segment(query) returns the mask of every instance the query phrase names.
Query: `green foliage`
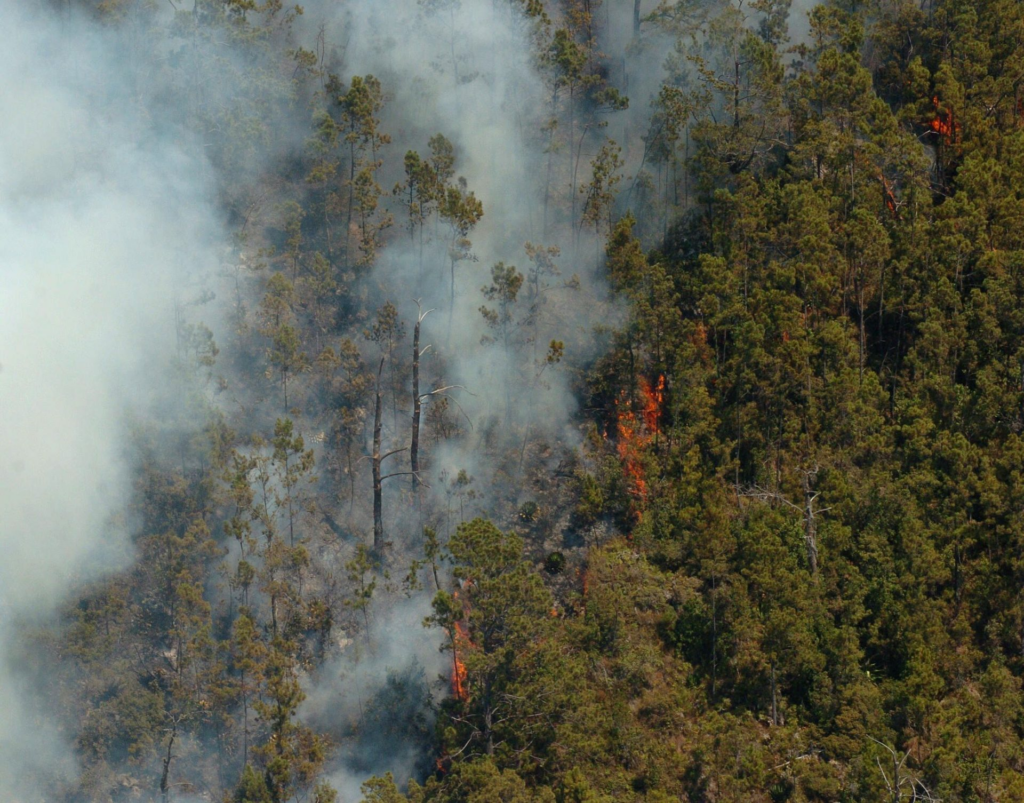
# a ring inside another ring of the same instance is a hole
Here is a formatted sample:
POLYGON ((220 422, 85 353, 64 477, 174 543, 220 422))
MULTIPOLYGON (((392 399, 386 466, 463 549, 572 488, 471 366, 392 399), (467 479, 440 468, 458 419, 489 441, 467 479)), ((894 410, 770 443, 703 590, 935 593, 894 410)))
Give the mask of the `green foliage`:
POLYGON ((234 803, 272 803, 273 799, 264 778, 255 771, 250 764, 246 764, 233 798, 234 803))
MULTIPOLYGON (((328 740, 299 719, 306 681, 355 634, 395 603, 387 569, 412 563, 405 589, 431 588, 431 625, 453 663, 440 682, 452 689, 426 717, 419 680, 385 673, 358 726, 429 746, 438 771, 401 789, 389 774, 362 786, 370 803, 469 801, 856 801, 940 799, 949 803, 1024 799, 1024 603, 1021 599, 1024 491, 1024 105, 1024 18, 1013 1, 865 4, 822 2, 809 11, 807 34, 789 50, 787 0, 635 3, 635 37, 618 53, 615 4, 577 0, 494 4, 524 36, 547 89, 542 104, 527 92, 515 114, 524 141, 536 144, 544 185, 523 216, 547 245, 526 243, 524 270, 499 261, 480 277, 480 327, 505 391, 505 416, 468 433, 455 397, 431 396, 424 419, 424 464, 433 441, 474 448, 473 471, 444 469, 434 494, 394 495, 425 536, 378 556, 362 545, 366 420, 375 387, 367 349, 388 360, 392 435, 402 445, 408 404, 403 295, 370 269, 400 239, 395 258, 450 277, 450 331, 459 270, 513 251, 497 218, 475 250, 485 202, 459 175, 461 130, 402 145, 405 157, 389 153, 390 130, 426 135, 391 103, 415 90, 367 75, 339 78, 343 53, 291 26, 300 10, 276 0, 226 0, 162 15, 151 2, 87 4, 131 51, 153 50, 171 109, 182 109, 182 149, 202 153, 237 236, 231 331, 217 338, 180 303, 174 381, 187 410, 172 422, 137 427, 129 514, 136 564, 76 593, 39 649, 57 675, 51 689, 83 773, 56 800, 109 800, 172 791, 250 803, 338 799, 321 777, 333 766, 328 740), (605 242, 602 270, 622 316, 602 323, 605 352, 582 364, 575 302, 583 227, 605 242), (557 370, 579 397, 573 453, 529 424, 544 413, 528 406, 557 370), (630 108, 625 81, 653 89, 650 110, 630 108), (630 112, 615 139, 607 139, 608 114, 630 112)), ((456 107, 477 79, 462 50, 458 0, 430 0, 420 21, 445 39, 451 63, 422 65, 445 74, 456 107)), ((439 347, 416 354, 439 388, 457 355, 439 347)))
POLYGON ((360 613, 369 638, 369 610, 377 582, 374 574, 379 570, 379 566, 370 549, 364 544, 358 544, 354 558, 344 565, 350 581, 354 587, 352 596, 345 600, 345 605, 360 613))

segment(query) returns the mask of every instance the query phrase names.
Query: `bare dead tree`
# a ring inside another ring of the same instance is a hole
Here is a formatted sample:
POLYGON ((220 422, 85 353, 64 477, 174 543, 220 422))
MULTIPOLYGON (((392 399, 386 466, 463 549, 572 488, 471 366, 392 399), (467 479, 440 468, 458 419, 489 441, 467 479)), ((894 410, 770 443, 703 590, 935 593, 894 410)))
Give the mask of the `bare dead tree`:
POLYGON ((412 471, 400 471, 382 474, 382 463, 391 456, 406 451, 405 447, 394 449, 382 454, 382 400, 381 377, 386 357, 382 356, 379 364, 375 389, 373 444, 371 457, 372 465, 373 497, 373 551, 378 558, 382 556, 386 545, 384 538, 382 492, 383 482, 393 477, 411 475, 412 471))
POLYGON ((756 485, 740 492, 740 496, 768 502, 777 502, 799 512, 804 521, 804 529, 805 547, 810 571, 813 577, 818 577, 818 551, 817 538, 818 520, 820 516, 831 510, 831 507, 821 508, 816 507, 816 502, 821 493, 813 488, 820 467, 816 465, 812 468, 801 472, 801 485, 803 496, 802 503, 794 503, 779 490, 769 489, 756 485))
POLYGON ((174 756, 173 749, 181 724, 184 719, 184 715, 169 717, 171 726, 166 729, 168 733, 168 741, 166 753, 162 760, 162 768, 159 787, 161 794, 161 799, 162 803, 167 803, 170 799, 170 786, 169 779, 170 767, 174 756))
POLYGON ((815 577, 818 573, 817 516, 829 511, 830 508, 815 509, 815 503, 821 492, 814 490, 814 483, 819 468, 815 465, 814 470, 802 472, 801 483, 803 494, 803 513, 805 524, 805 542, 810 570, 815 577))
POLYGON ((421 351, 420 347, 421 325, 426 316, 433 310, 422 311, 420 302, 417 298, 418 317, 414 328, 413 347, 413 362, 412 371, 413 387, 412 391, 413 409, 410 454, 410 463, 413 491, 417 490, 420 484, 419 471, 419 440, 423 397, 420 393, 420 359, 430 347, 429 345, 421 351))
POLYGON ((870 740, 885 749, 889 755, 889 773, 883 766, 881 759, 876 757, 876 764, 885 784, 887 792, 887 800, 893 803, 898 803, 905 800, 926 803, 941 803, 940 799, 933 796, 931 792, 924 783, 905 768, 909 753, 904 753, 901 758, 895 748, 869 736, 870 740))
MULTIPOLYGON (((430 343, 421 349, 421 324, 433 309, 422 311, 419 298, 416 303, 419 310, 413 336, 412 399, 413 403, 412 426, 410 446, 410 473, 412 477, 412 486, 414 491, 423 483, 420 473, 420 435, 423 401, 431 397, 443 395, 448 397, 448 391, 457 389, 466 390, 463 385, 446 385, 424 393, 420 393, 420 360, 431 348, 430 343)), ((454 399, 452 401, 472 426, 470 419, 454 399)))
POLYGON ((382 510, 382 485, 381 466, 383 458, 381 454, 382 414, 382 397, 380 380, 385 358, 381 357, 379 364, 375 389, 375 398, 372 461, 373 495, 373 525, 374 531, 373 546, 375 553, 381 554, 384 544, 382 510))
POLYGON ((376 556, 381 556, 385 547, 383 521, 382 488, 384 480, 396 476, 408 474, 411 472, 396 472, 386 475, 382 475, 382 462, 392 455, 405 451, 404 447, 381 454, 382 438, 382 401, 381 376, 385 360, 382 355, 379 365, 375 390, 375 402, 372 461, 373 495, 373 549, 376 556))

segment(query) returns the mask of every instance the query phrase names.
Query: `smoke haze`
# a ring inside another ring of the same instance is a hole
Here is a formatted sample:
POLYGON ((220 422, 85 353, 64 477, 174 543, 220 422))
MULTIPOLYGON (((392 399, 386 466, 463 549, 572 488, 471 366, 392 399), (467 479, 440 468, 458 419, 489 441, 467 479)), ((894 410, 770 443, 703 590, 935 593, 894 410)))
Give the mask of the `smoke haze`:
MULTIPOLYGON (((74 20, 45 24, 20 2, 0 2, 0 27, 11 33, 0 52, 0 99, 0 255, 0 618, 7 625, 44 618, 76 587, 131 560, 124 508, 132 490, 127 446, 129 417, 149 403, 160 384, 159 366, 174 352, 174 300, 188 274, 209 267, 216 217, 198 166, 168 141, 141 136, 140 108, 123 91, 123 74, 99 31, 74 20)), ((6 800, 41 799, 35 778, 69 773, 71 761, 61 737, 34 706, 12 666, 16 653, 8 626, 0 630, 0 797, 6 800)))

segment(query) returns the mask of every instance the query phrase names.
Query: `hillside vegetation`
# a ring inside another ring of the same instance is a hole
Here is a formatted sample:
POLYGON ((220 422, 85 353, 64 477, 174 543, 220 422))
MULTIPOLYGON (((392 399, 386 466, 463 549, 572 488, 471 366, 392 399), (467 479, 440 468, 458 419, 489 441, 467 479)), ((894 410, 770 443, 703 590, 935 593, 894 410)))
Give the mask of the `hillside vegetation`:
POLYGON ((74 758, 74 769, 38 766, 21 800, 444 803, 992 801, 1024 801, 1024 8, 1018 0, 828 0, 807 9, 782 0, 442 0, 312 3, 301 9, 275 0, 81 1, 44 3, 36 13, 69 37, 94 37, 124 83, 94 101, 136 108, 137 141, 173 141, 214 200, 219 231, 205 266, 189 262, 176 285, 174 342, 150 367, 156 389, 128 405, 121 435, 132 484, 110 522, 131 532, 117 569, 70 579, 56 614, 19 622, 17 673, 74 758))

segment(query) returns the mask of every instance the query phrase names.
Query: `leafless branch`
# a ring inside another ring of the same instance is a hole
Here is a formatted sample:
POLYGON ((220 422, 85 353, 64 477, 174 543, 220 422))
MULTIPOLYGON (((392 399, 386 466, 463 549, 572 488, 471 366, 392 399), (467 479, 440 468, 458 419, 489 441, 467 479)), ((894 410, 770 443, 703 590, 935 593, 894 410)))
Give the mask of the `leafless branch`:
POLYGON ((453 389, 460 389, 465 391, 471 395, 475 395, 465 389, 465 387, 461 385, 450 385, 448 386, 444 386, 423 394, 420 394, 420 399, 425 399, 434 395, 442 394, 446 391, 453 389))
POLYGON ((408 450, 408 447, 404 447, 395 449, 388 452, 381 456, 380 459, 382 461, 395 454, 403 452, 408 450))
POLYGON ((382 476, 381 481, 394 477, 399 476, 418 476, 419 472, 409 471, 401 471, 399 472, 393 472, 382 476))

